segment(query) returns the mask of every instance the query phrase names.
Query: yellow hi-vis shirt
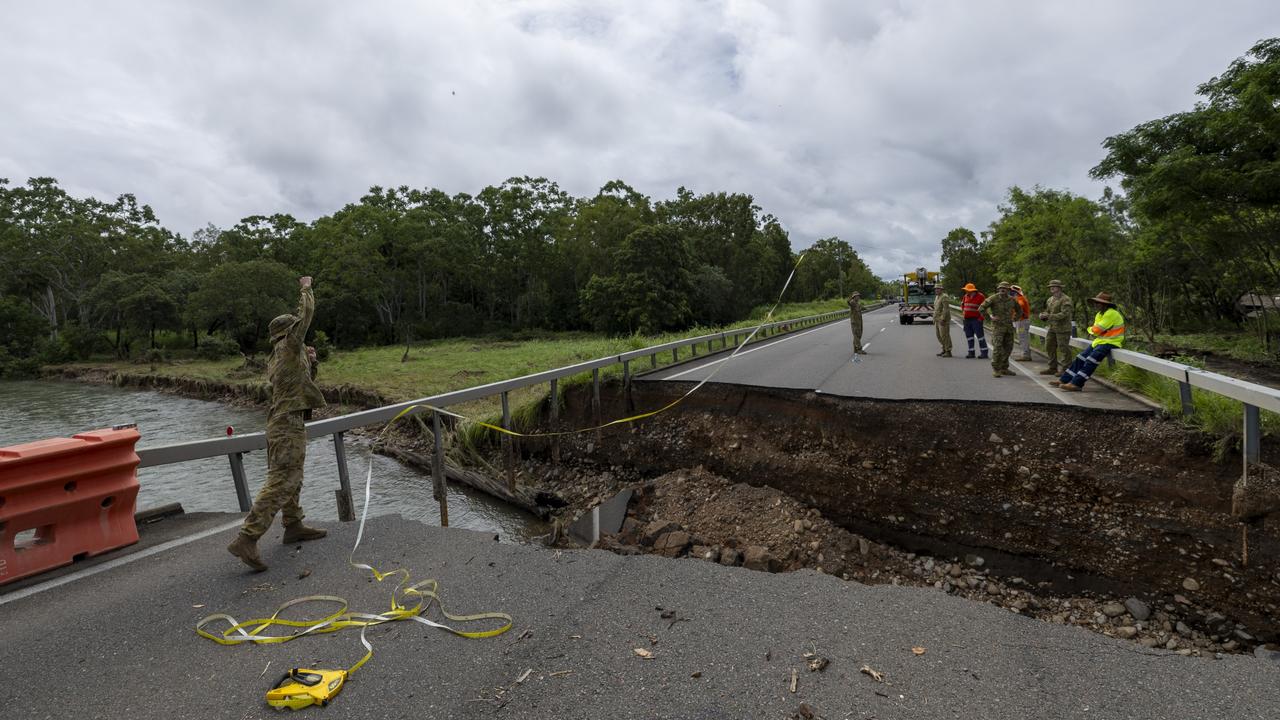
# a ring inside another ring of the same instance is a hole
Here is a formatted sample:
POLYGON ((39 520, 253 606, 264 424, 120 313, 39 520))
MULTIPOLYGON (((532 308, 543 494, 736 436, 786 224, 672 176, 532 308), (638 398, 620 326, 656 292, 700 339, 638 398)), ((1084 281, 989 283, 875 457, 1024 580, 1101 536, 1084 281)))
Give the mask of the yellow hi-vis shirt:
POLYGON ((1110 345, 1118 348, 1123 346, 1125 328, 1125 321, 1122 315, 1112 306, 1104 311, 1096 314, 1093 324, 1087 331, 1095 337, 1091 346, 1110 345))

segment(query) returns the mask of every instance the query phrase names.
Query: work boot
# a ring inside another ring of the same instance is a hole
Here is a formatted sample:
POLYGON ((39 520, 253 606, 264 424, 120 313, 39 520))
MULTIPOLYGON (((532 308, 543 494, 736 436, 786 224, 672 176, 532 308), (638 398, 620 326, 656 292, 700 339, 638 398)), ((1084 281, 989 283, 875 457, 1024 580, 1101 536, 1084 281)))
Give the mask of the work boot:
POLYGON ((1050 367, 1039 371, 1039 374, 1046 375, 1060 375, 1056 368, 1050 367))
POLYGON ((1061 384, 1060 380, 1053 380, 1048 383, 1050 386, 1057 387, 1061 385, 1061 384))
POLYGON ((1003 369, 1000 371, 1002 375, 1010 376, 1014 376, 1017 374, 1016 373, 1008 369, 1003 369))
POLYGON ((285 530, 283 538, 283 544, 290 544, 323 538, 327 535, 327 531, 323 529, 308 527, 300 521, 294 524, 285 526, 285 530))
POLYGON ((971 351, 966 354, 965 358, 968 359, 973 359, 976 357, 974 352, 971 351))
POLYGON ((238 534, 236 539, 229 544, 227 549, 230 553, 238 558, 255 572, 261 572, 267 570, 267 566, 260 557, 256 540, 243 534, 238 534))
POLYGON ((983 352, 980 356, 979 359, 989 359, 989 355, 987 352, 983 352))
POLYGON ((1070 392, 1082 392, 1082 387, 1075 385, 1071 383, 1066 383, 1059 386, 1059 390, 1070 392))

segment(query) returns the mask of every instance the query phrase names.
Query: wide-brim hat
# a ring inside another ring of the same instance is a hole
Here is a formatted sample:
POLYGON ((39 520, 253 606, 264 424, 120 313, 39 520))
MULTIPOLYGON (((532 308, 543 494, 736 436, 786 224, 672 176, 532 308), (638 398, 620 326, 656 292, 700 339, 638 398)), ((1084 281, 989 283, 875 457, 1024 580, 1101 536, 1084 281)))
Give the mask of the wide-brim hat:
POLYGON ((273 319, 270 323, 268 329, 269 336, 272 341, 285 334, 299 322, 300 318, 290 314, 283 314, 273 319))
POLYGON ((1098 304, 1114 306, 1115 304, 1110 294, 1106 292, 1100 292, 1098 295, 1090 299, 1090 301, 1098 304))
POLYGON ((968 292, 976 292, 978 288, 972 283, 967 283, 962 289, 968 292))
POLYGON ((1018 285, 1015 284, 1011 285, 1011 289, 1012 289, 1021 293, 1023 291, 1021 287, 1018 285))
POLYGON ((997 289, 1011 289, 1012 287, 1010 283, 1002 281, 998 284, 997 289))
POLYGON ((1048 283, 1048 287, 1052 288, 1053 287, 1063 287, 1063 283, 1059 280, 1054 279, 1048 283))

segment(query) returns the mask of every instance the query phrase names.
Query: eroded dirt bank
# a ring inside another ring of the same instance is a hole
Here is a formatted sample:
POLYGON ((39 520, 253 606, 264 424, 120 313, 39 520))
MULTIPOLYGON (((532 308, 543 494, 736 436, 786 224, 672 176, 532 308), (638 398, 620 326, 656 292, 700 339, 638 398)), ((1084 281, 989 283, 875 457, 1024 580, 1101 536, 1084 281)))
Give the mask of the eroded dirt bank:
MULTIPOLYGON (((1240 471, 1237 462, 1215 463, 1208 439, 1152 416, 1053 406, 848 400, 799 392, 710 385, 665 416, 620 429, 562 439, 560 466, 549 463, 549 441, 522 441, 529 480, 564 497, 577 512, 625 487, 639 488, 623 532, 602 544, 621 552, 659 552, 779 570, 807 567, 860 581, 923 585, 990 602, 1051 621, 1077 623, 1111 634, 1190 653, 1244 650, 1276 635, 1275 615, 1280 596, 1280 543, 1274 522, 1250 529, 1248 568, 1241 561, 1241 525, 1230 516, 1230 493, 1240 471)), ((659 406, 685 389, 675 384, 637 383, 633 402, 642 409, 659 406)), ((572 392, 567 397, 561 425, 583 427, 592 419, 588 393, 572 392)), ((605 393, 604 417, 619 417, 626 408, 614 387, 605 393)))

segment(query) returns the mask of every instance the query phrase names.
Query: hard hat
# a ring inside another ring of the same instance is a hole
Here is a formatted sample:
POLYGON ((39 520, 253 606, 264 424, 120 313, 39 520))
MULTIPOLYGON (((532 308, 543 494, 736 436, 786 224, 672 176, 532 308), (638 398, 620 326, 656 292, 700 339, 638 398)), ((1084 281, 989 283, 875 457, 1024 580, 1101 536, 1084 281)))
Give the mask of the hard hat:
POLYGON ((979 289, 971 282, 965 285, 962 289, 967 292, 975 292, 979 289))

